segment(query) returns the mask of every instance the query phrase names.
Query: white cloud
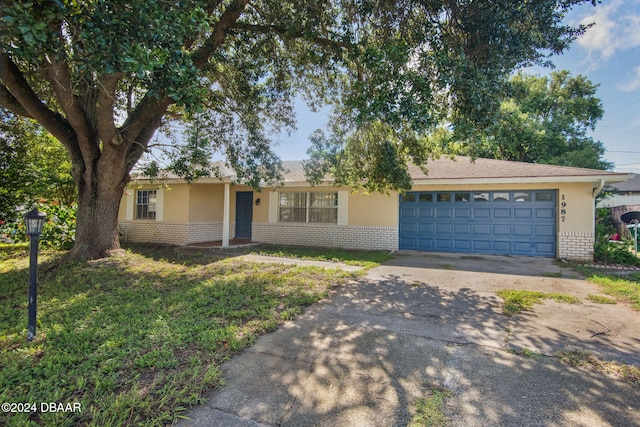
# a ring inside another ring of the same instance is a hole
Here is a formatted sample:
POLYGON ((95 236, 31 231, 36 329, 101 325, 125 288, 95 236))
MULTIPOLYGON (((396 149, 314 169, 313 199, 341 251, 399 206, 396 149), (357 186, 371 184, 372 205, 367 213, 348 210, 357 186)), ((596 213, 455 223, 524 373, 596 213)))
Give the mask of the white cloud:
POLYGON ((631 81, 627 83, 623 84, 621 84, 618 86, 622 91, 627 92, 632 92, 637 90, 640 89, 640 66, 638 66, 634 68, 635 75, 631 81))
POLYGON ((593 13, 584 17, 579 23, 584 24, 596 23, 578 39, 577 43, 588 51, 592 60, 597 62, 597 58, 605 60, 609 58, 619 51, 631 49, 640 46, 640 0, 615 0, 607 5, 599 5, 592 9, 593 13))

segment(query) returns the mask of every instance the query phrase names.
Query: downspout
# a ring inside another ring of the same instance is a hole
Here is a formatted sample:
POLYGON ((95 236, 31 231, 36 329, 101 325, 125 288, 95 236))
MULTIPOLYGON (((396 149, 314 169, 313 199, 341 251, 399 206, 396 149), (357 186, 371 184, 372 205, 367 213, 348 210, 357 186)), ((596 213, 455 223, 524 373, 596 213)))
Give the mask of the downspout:
POLYGON ((594 245, 595 243, 595 237, 596 233, 595 229, 596 221, 596 206, 595 199, 597 195, 601 192, 604 187, 606 183, 605 179, 600 179, 599 184, 593 190, 592 195, 593 193, 592 215, 592 222, 593 220, 592 226, 594 241, 594 245))
POLYGON ((606 183, 607 182, 603 179, 600 179, 598 186, 593 189, 593 196, 594 198, 601 192, 604 187, 606 183))

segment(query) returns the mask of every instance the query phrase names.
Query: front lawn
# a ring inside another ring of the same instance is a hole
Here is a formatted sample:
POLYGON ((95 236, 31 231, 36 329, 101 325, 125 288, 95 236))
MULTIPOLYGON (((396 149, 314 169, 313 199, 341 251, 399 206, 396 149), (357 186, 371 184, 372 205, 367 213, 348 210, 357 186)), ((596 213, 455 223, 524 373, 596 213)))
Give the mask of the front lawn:
POLYGON ((580 266, 575 268, 586 276, 587 280, 597 284, 601 287, 602 292, 614 298, 617 302, 629 304, 632 309, 640 312, 640 271, 624 276, 604 272, 594 268, 580 266))
POLYGON ((1 245, 0 254, 0 402, 36 404, 26 413, 0 413, 0 425, 115 425, 166 425, 174 421, 191 406, 202 402, 207 391, 222 384, 219 365, 285 320, 293 318, 307 306, 324 297, 331 286, 342 283, 357 274, 316 268, 248 263, 222 258, 217 254, 178 255, 171 248, 131 247, 122 257, 52 267, 62 254, 58 252, 41 252, 38 288, 38 325, 36 341, 26 341, 28 280, 28 247, 1 245), (42 403, 80 405, 81 412, 42 412, 42 403))
POLYGON ((385 261, 392 259, 393 257, 389 252, 375 250, 363 251, 335 248, 329 248, 294 246, 268 245, 264 244, 249 249, 249 252, 253 254, 303 259, 319 261, 340 262, 350 265, 361 266, 367 268, 371 268, 376 266, 385 261))

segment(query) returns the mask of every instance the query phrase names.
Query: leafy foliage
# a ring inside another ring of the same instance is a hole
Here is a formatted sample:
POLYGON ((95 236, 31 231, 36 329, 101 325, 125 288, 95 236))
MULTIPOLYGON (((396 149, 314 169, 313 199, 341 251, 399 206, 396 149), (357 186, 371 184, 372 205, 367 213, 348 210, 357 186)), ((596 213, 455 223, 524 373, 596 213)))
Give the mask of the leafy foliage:
MULTIPOLYGON (((41 199, 35 206, 41 211, 47 214, 46 221, 44 225, 42 234, 39 238, 40 245, 46 248, 69 250, 73 245, 75 240, 76 218, 76 213, 77 209, 75 205, 63 205, 58 202, 41 199)), ((0 240, 9 243, 15 243, 28 242, 28 237, 26 234, 26 227, 23 218, 18 218, 0 225, 0 240)))
POLYGON ((71 164, 63 146, 35 122, 10 115, 0 114, 0 220, 7 221, 15 219, 18 215, 17 209, 44 197, 65 204, 71 204, 75 199, 75 185, 71 176, 71 164))
POLYGON ((440 144, 452 152, 480 157, 517 161, 599 169, 610 169, 613 165, 601 159, 605 150, 601 141, 595 141, 588 134, 602 117, 604 112, 600 99, 596 97, 597 86, 583 76, 572 77, 568 71, 559 71, 551 73, 550 77, 532 76, 520 73, 510 78, 505 88, 505 94, 495 118, 495 122, 487 128, 486 133, 478 136, 476 140, 464 145, 454 145, 450 134, 447 139, 440 137, 440 144))
POLYGON ((634 243, 628 241, 610 242, 609 239, 615 232, 615 227, 611 218, 611 210, 607 208, 598 208, 596 214, 596 218, 594 250, 594 260, 600 262, 608 264, 615 264, 635 266, 640 265, 640 259, 631 252, 630 248, 634 243))

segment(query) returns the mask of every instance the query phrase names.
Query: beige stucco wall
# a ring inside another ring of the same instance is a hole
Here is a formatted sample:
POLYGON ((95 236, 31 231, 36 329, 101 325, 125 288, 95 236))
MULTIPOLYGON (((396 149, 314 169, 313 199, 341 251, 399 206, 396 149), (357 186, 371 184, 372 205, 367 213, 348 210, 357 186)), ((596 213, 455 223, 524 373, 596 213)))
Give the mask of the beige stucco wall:
POLYGON ((215 185, 211 184, 202 184, 196 183, 189 186, 189 195, 188 218, 189 222, 217 222, 223 220, 224 185, 220 184, 215 185))
POLYGON ((366 194, 358 193, 350 193, 348 199, 348 224, 360 226, 393 226, 397 227, 399 211, 398 202, 398 193, 392 192, 388 195, 377 193, 366 194))
POLYGON ((190 185, 186 184, 171 184, 169 187, 164 189, 163 217, 163 221, 175 223, 188 223, 189 215, 190 185))

